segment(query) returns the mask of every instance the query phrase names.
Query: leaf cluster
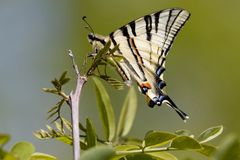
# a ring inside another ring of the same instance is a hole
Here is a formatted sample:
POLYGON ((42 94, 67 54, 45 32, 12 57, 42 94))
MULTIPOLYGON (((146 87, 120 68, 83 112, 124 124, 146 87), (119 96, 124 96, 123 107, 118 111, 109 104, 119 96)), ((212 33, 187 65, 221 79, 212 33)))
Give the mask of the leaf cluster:
POLYGON ((118 62, 124 59, 122 55, 117 55, 115 51, 119 49, 119 45, 117 45, 112 49, 110 49, 111 43, 110 41, 106 43, 106 45, 97 53, 93 53, 97 55, 95 56, 93 56, 93 61, 92 59, 91 65, 89 69, 86 74, 87 77, 92 76, 98 77, 104 80, 109 84, 114 87, 114 88, 119 90, 123 89, 123 83, 116 79, 109 76, 108 76, 106 71, 107 65, 115 67, 117 66, 117 62, 118 62), (104 73, 101 73, 99 68, 101 67, 99 66, 104 66, 104 73), (95 72, 97 69, 97 73, 95 72))
POLYGON ((51 82, 54 88, 43 88, 43 91, 47 93, 50 93, 56 95, 60 97, 60 99, 54 106, 49 109, 48 114, 49 114, 47 118, 48 119, 54 119, 50 122, 56 122, 54 121, 60 120, 61 126, 63 127, 64 120, 62 118, 61 113, 61 109, 64 103, 68 103, 69 99, 69 96, 65 94, 63 90, 62 91, 63 85, 67 84, 70 80, 69 76, 68 78, 67 75, 67 71, 66 71, 62 73, 62 75, 58 79, 56 78, 53 80, 51 82))
MULTIPOLYGON (((130 130, 133 124, 134 119, 137 108, 137 99, 136 94, 133 88, 130 89, 123 104, 121 113, 117 124, 116 126, 115 119, 116 119, 114 114, 112 105, 110 101, 110 98, 103 85, 98 79, 94 78, 95 87, 99 113, 101 118, 103 129, 105 134, 104 141, 106 145, 105 147, 97 145, 97 143, 91 143, 95 144, 94 148, 84 153, 82 158, 86 157, 91 156, 85 159, 91 159, 93 158, 91 153, 100 149, 104 158, 107 155, 103 153, 104 148, 109 155, 111 155, 109 159, 116 160, 130 160, 143 159, 166 160, 175 160, 177 159, 174 155, 169 153, 169 151, 184 150, 188 150, 197 152, 204 155, 208 157, 212 157, 216 151, 216 147, 205 143, 212 140, 221 134, 224 128, 221 126, 212 127, 204 131, 198 136, 194 136, 190 131, 184 130, 179 130, 173 133, 161 131, 150 131, 146 133, 144 139, 130 138, 126 137, 130 130)), ((96 135, 92 139, 97 139, 98 135, 90 130, 86 134, 96 135)), ((99 159, 100 155, 98 156, 94 155, 96 159, 99 159)), ((87 139, 86 144, 90 143, 87 139)))
POLYGON ((46 154, 37 152, 35 152, 35 148, 31 143, 27 142, 20 142, 16 143, 14 146, 13 145, 9 151, 4 150, 4 146, 9 142, 10 138, 11 137, 7 134, 0 134, 0 160, 56 160, 57 158, 51 155, 46 154))
MULTIPOLYGON (((217 126, 209 128, 196 136, 187 130, 179 130, 172 133, 163 131, 148 131, 145 135, 143 139, 133 138, 127 137, 133 125, 137 108, 137 99, 135 91, 132 87, 130 89, 123 104, 121 112, 117 123, 110 97, 102 83, 98 78, 100 78, 108 82, 116 88, 122 88, 122 83, 108 76, 106 72, 103 74, 99 72, 99 67, 108 65, 116 66, 116 61, 121 61, 122 57, 117 55, 113 54, 118 48, 117 46, 111 50, 110 47, 111 45, 109 41, 93 58, 93 62, 90 68, 86 73, 87 77, 91 76, 94 81, 95 87, 98 111, 101 119, 104 137, 99 136, 95 129, 93 122, 88 118, 84 127, 80 122, 79 124, 81 131, 80 140, 81 150, 84 151, 82 155, 81 160, 152 160, 177 160, 177 157, 169 152, 178 151, 193 151, 208 157, 218 160, 229 160, 228 157, 234 157, 230 159, 238 160, 239 156, 239 140, 233 136, 227 137, 226 139, 218 149, 217 147, 207 143, 219 136, 223 131, 223 126, 217 126)), ((44 89, 44 91, 61 96, 61 100, 54 107, 49 110, 49 117, 58 116, 52 121, 56 123, 54 128, 47 125, 47 130, 36 131, 35 136, 41 139, 57 139, 72 146, 72 136, 71 138, 72 127, 70 123, 60 115, 61 109, 64 102, 68 103, 69 98, 62 90, 62 86, 68 82, 65 71, 60 78, 52 81, 54 88, 52 89, 44 89), (60 120, 60 123, 55 121, 60 120)))
MULTIPOLYGON (((208 157, 220 156, 216 147, 207 143, 220 135, 224 128, 221 126, 212 127, 204 131, 200 134, 196 136, 187 130, 179 130, 172 133, 163 131, 148 131, 145 135, 143 139, 133 138, 127 137, 133 125, 137 109, 137 97, 134 88, 131 87, 123 103, 121 113, 118 119, 118 123, 116 123, 116 119, 110 97, 105 88, 99 79, 93 77, 95 87, 98 110, 101 119, 104 137, 99 136, 95 129, 93 122, 89 119, 86 119, 86 123, 84 127, 81 123, 79 124, 81 131, 80 140, 81 150, 85 151, 80 160, 98 160, 102 159, 107 160, 107 159, 116 160, 135 160, 139 159, 154 160, 177 160, 177 157, 169 152, 181 150, 193 151, 208 157)), ((72 136, 71 138, 72 127, 70 123, 61 116, 61 123, 55 122, 55 127, 53 128, 47 125, 47 130, 36 131, 35 136, 41 139, 56 139, 72 146, 72 136)))

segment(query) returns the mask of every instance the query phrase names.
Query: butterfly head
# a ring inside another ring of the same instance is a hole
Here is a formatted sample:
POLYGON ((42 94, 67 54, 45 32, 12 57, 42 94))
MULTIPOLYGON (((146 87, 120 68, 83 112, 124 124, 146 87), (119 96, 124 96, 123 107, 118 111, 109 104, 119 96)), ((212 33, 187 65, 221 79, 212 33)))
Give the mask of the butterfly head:
POLYGON ((103 48, 106 43, 105 38, 104 36, 99 35, 91 33, 88 35, 88 40, 94 50, 89 56, 96 56, 96 55, 99 51, 100 50, 103 48))

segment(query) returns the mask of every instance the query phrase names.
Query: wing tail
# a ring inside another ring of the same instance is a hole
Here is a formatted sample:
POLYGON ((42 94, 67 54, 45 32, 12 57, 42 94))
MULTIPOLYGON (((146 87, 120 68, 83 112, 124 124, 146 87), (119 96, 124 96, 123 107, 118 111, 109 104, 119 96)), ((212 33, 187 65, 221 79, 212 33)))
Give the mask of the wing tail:
POLYGON ((167 104, 173 109, 174 109, 184 122, 186 122, 187 119, 189 119, 189 116, 175 105, 175 103, 171 100, 169 96, 166 96, 165 99, 167 104))

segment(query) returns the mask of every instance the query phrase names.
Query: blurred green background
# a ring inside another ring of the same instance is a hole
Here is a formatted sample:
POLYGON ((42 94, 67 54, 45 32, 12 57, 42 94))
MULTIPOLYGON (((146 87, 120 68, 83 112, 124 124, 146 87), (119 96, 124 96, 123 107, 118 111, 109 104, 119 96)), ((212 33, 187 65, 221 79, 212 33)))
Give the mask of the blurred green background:
MULTIPOLYGON (((224 134, 233 133, 240 134, 240 128, 238 123, 240 119, 239 93, 240 71, 240 47, 239 43, 240 31, 240 0, 225 0, 181 0, 123 0, 119 1, 111 0, 90 0, 86 1, 80 0, 43 0, 39 1, 23 0, 0 0, 0 75, 0 132, 12 134, 12 143, 24 140, 34 143, 38 151, 52 154, 62 159, 70 159, 72 153, 71 147, 56 141, 41 141, 36 139, 32 133, 41 128, 45 128, 47 113, 48 109, 57 101, 56 97, 42 93, 41 88, 50 86, 50 80, 60 75, 63 71, 67 70, 73 78, 70 84, 65 87, 68 94, 75 84, 73 70, 66 50, 71 49, 75 54, 80 65, 84 55, 90 52, 91 48, 86 38, 88 31, 84 28, 85 24, 81 21, 82 16, 87 16, 89 22, 97 33, 106 35, 121 26, 141 16, 167 8, 176 7, 187 9, 193 15, 179 34, 169 54, 165 76, 168 85, 167 91, 177 105, 191 116, 186 124, 171 110, 164 105, 153 109, 148 108, 142 95, 138 92, 139 100, 139 106, 135 123, 130 135, 142 138, 149 129, 172 131, 180 129, 189 129, 196 134, 209 127, 222 124, 224 128, 224 134)), ((94 89, 91 80, 84 88, 81 107, 81 122, 88 116, 93 120, 98 131, 102 131, 96 106, 94 89)), ((117 116, 126 91, 117 91, 108 86, 117 116)), ((65 115, 69 114, 67 109, 65 115)))

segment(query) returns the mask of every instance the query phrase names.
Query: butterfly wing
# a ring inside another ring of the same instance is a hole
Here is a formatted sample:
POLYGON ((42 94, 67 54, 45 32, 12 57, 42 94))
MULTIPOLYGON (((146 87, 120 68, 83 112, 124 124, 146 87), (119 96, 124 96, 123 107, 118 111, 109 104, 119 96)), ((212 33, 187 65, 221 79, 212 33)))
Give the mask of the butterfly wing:
POLYGON ((179 31, 190 16, 190 14, 187 10, 172 8, 174 9, 168 9, 164 10, 148 15, 147 15, 129 23, 127 25, 123 26, 114 32, 110 33, 110 37, 114 44, 118 44, 115 40, 115 38, 119 36, 132 37, 138 37, 142 39, 145 39, 154 43, 158 44, 165 56, 166 56, 171 46, 174 39, 179 31))
POLYGON ((146 78, 143 71, 142 66, 151 66, 150 69, 155 72, 156 76, 162 79, 163 75, 162 73, 165 69, 165 60, 168 52, 178 32, 190 16, 189 12, 185 10, 173 8, 164 10, 142 17, 123 26, 114 32, 111 33, 109 37, 113 44, 114 45, 120 44, 119 49, 117 53, 122 55, 127 59, 124 61, 125 65, 124 69, 127 73, 126 64, 129 71, 132 72, 133 77, 139 82, 141 80, 146 82, 146 78))
POLYGON ((127 70, 133 79, 137 81, 140 91, 147 96, 148 100, 148 106, 152 107, 157 104, 157 105, 161 105, 162 103, 166 103, 176 111, 180 116, 184 120, 188 118, 187 114, 180 110, 170 98, 163 90, 166 85, 163 79, 163 73, 165 69, 165 57, 163 56, 158 60, 159 57, 158 52, 162 52, 158 45, 154 44, 149 41, 141 39, 135 37, 135 38, 129 38, 130 44, 135 47, 132 47, 130 51, 126 45, 120 45, 119 48, 125 58, 125 62, 118 62, 119 64, 123 63, 126 67, 127 70), (150 54, 152 58, 149 58, 150 54))
POLYGON ((93 34, 89 34, 88 38, 91 44, 101 44, 103 47, 106 42, 110 40, 112 42, 110 48, 112 49, 119 44, 119 48, 114 54, 118 54, 125 58, 120 61, 115 61, 117 70, 125 81, 129 82, 133 78, 137 82, 140 89, 143 94, 147 95, 149 100, 148 104, 151 108, 155 105, 161 105, 162 103, 166 103, 174 109, 184 120, 188 118, 186 114, 180 110, 163 90, 164 86, 166 85, 163 79, 163 73, 165 70, 165 63, 166 57, 171 46, 178 32, 184 24, 188 19, 190 15, 186 10, 174 8, 160 11, 143 17, 131 22, 124 26, 113 32, 108 36, 104 37, 93 34))
POLYGON ((178 9, 169 9, 160 11, 143 17, 131 22, 115 31, 111 33, 109 37, 113 43, 113 45, 120 44, 118 54, 121 54, 126 59, 122 62, 118 62, 120 66, 125 64, 125 71, 130 73, 131 77, 137 81, 138 85, 142 92, 142 93, 146 94, 149 99, 148 105, 152 108, 155 104, 160 105, 163 103, 166 103, 174 109, 184 120, 189 117, 185 113, 180 110, 163 90, 166 84, 163 79, 163 73, 165 70, 165 63, 166 57, 171 46, 178 32, 187 20, 190 15, 186 10, 178 9))

